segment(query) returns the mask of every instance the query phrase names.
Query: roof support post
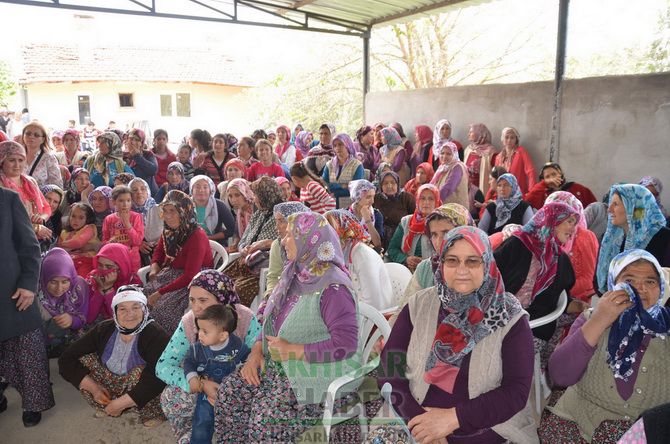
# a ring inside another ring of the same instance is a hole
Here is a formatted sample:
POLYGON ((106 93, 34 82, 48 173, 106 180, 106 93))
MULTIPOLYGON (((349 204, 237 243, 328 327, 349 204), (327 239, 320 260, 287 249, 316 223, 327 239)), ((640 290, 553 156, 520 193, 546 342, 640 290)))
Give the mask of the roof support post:
POLYGON ((370 34, 368 33, 362 37, 363 41, 363 119, 365 123, 365 102, 366 96, 370 89, 370 34))
POLYGON ((569 0, 560 0, 559 8, 555 72, 554 98, 550 136, 549 160, 553 162, 557 162, 559 158, 560 138, 560 123, 562 100, 562 89, 564 76, 567 36, 568 13, 569 7, 569 0))

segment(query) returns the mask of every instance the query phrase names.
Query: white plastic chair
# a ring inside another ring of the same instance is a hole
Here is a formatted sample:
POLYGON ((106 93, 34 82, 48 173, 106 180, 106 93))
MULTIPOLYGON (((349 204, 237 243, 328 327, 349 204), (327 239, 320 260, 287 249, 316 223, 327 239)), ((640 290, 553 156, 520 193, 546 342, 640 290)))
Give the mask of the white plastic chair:
MULTIPOLYGON (((543 388, 542 380, 543 376, 540 366, 540 356, 538 352, 534 352, 534 365, 533 378, 535 397, 535 406, 538 415, 541 415, 542 410, 543 388)), ((556 310, 544 316, 530 321, 530 328, 532 329, 551 323, 560 317, 563 313, 567 305, 567 294, 564 290, 559 296, 556 310)))
POLYGON ((390 279, 393 292, 393 300, 397 303, 401 300, 408 285, 412 277, 412 272, 405 266, 399 263, 387 262, 385 265, 388 275, 390 279))
POLYGON ((391 327, 382 314, 370 305, 360 302, 358 303, 359 321, 358 342, 359 348, 362 352, 362 366, 348 374, 341 376, 331 383, 327 391, 324 407, 323 424, 326 435, 326 442, 328 442, 332 426, 358 416, 360 423, 362 437, 366 437, 368 427, 365 415, 365 407, 360 401, 346 412, 334 413, 334 405, 339 395, 338 391, 347 384, 353 383, 357 387, 361 384, 365 376, 379 365, 380 357, 378 356, 368 362, 371 352, 381 336, 386 342, 390 335, 391 327), (370 334, 375 327, 376 329, 372 335, 370 334))
POLYGON ((223 271, 223 270, 228 263, 229 258, 227 252, 223 246, 217 242, 212 240, 209 240, 210 247, 212 251, 214 268, 219 271, 223 271), (217 266, 220 262, 222 264, 217 266))
POLYGON ((147 266, 140 268, 137 273, 137 275, 141 281, 142 283, 143 288, 147 285, 148 279, 148 275, 150 271, 151 266, 147 266))
POLYGON ((256 313, 260 304, 263 299, 265 292, 267 288, 267 275, 270 268, 262 268, 260 272, 259 281, 259 292, 251 303, 249 308, 255 313, 256 313))

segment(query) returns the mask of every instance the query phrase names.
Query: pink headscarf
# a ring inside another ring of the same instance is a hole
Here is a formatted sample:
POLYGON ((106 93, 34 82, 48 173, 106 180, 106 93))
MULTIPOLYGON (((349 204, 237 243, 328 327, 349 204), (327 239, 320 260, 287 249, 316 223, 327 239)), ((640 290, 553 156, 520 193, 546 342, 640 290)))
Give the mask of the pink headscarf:
POLYGON ((470 124, 470 129, 474 134, 476 138, 474 142, 470 146, 470 148, 475 150, 480 156, 491 154, 495 151, 495 147, 491 143, 491 134, 485 124, 482 123, 470 124))
POLYGON ((587 229, 586 219, 584 213, 584 209, 580 200, 575 197, 572 193, 565 191, 556 191, 548 196, 545 201, 545 205, 554 202, 561 202, 566 204, 569 206, 579 214, 579 220, 575 234, 566 243, 562 245, 562 249, 567 253, 571 252, 576 237, 579 230, 587 229))
POLYGON ((245 231, 253 212, 253 205, 255 196, 247 180, 240 178, 236 178, 229 182, 227 187, 228 193, 231 188, 237 189, 242 195, 245 200, 248 204, 249 210, 247 211, 240 210, 236 211, 236 219, 239 235, 241 236, 245 231))

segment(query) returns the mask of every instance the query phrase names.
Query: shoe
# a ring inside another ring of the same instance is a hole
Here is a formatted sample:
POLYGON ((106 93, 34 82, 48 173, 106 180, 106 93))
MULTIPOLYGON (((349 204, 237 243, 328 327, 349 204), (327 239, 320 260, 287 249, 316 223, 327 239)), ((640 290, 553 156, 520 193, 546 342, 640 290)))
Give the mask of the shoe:
POLYGON ((4 412, 7 408, 8 404, 7 398, 4 396, 3 395, 1 400, 0 398, 0 413, 4 412))
POLYGON ((164 420, 159 418, 153 418, 155 419, 150 419, 144 422, 143 423, 144 427, 148 428, 152 428, 156 427, 161 424, 164 420))
POLYGON ((106 412, 103 410, 96 410, 95 414, 94 412, 94 417, 100 419, 98 418, 103 418, 108 416, 106 412))
POLYGON ((23 423, 25 427, 32 427, 38 425, 41 420, 41 412, 38 412, 24 411, 22 417, 23 423))

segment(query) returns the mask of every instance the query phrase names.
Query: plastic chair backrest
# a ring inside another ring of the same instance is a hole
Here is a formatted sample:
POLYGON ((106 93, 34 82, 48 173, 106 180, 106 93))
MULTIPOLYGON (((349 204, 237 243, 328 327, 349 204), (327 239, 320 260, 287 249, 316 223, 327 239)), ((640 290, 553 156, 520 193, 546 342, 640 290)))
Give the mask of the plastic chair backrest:
POLYGON ((556 310, 546 315, 536 319, 529 321, 530 327, 531 329, 548 324, 554 321, 560 317, 563 313, 567 305, 567 293, 563 290, 559 296, 556 310))
POLYGON ((391 330, 390 324, 380 312, 373 307, 363 302, 358 302, 358 308, 360 317, 359 322, 359 346, 362 345, 362 363, 368 362, 371 353, 378 339, 383 336, 385 341, 389 338, 391 330))
POLYGON ((390 279, 393 292, 393 297, 394 303, 398 303, 402 298, 407 287, 412 277, 412 273, 408 268, 401 264, 391 262, 387 262, 385 265, 388 275, 390 279))
POLYGON ((228 255, 225 249, 222 245, 215 241, 209 239, 209 243, 211 248, 214 261, 214 268, 221 271, 227 265, 228 259, 228 255))

